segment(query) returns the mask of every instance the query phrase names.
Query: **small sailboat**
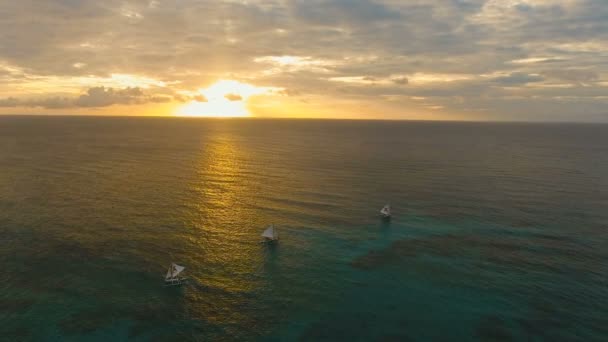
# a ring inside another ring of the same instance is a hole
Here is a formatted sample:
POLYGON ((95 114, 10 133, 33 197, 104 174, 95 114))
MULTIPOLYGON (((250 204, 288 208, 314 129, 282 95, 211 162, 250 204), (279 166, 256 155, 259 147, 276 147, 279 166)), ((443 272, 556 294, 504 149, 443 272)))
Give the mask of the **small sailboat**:
POLYGON ((264 239, 266 241, 272 242, 274 241, 278 241, 279 239, 279 235, 278 231, 274 226, 274 224, 270 224, 264 231, 261 235, 264 239))
POLYGON ((380 210, 380 212, 383 218, 387 219, 391 217, 391 208, 390 204, 391 203, 387 204, 380 210))
POLYGON ((180 285, 184 283, 187 278, 179 276, 184 271, 185 267, 183 266, 178 265, 174 263, 171 263, 165 278, 165 285, 168 286, 180 285))

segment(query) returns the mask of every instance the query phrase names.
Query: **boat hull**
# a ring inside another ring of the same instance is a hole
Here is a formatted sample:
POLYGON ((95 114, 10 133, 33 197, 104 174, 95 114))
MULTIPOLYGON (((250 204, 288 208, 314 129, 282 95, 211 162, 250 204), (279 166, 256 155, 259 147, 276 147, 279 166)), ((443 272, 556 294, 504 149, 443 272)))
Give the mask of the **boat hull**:
POLYGON ((182 285, 186 282, 187 278, 174 278, 172 279, 165 279, 165 286, 177 286, 182 285))

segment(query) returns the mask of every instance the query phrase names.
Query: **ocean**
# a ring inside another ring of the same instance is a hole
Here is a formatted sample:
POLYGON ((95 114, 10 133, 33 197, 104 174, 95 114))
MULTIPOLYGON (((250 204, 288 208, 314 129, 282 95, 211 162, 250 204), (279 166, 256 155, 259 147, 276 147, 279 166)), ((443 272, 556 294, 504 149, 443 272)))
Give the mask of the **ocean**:
POLYGON ((0 122, 0 339, 10 341, 425 341, 608 341, 608 125, 574 124, 173 118, 2 116, 0 122), (163 278, 171 261, 185 266, 189 282, 181 287, 164 287, 163 278), (279 229, 281 240, 275 245, 262 244, 260 234, 272 222, 279 229), (390 201, 394 218, 387 222, 380 219, 379 210, 390 201))

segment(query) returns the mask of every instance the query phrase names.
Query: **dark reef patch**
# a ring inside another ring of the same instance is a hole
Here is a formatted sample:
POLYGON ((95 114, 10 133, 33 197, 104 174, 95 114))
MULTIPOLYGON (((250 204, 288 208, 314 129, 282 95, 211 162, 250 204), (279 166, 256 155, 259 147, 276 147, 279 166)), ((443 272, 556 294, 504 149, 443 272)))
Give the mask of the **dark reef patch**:
POLYGON ((8 330, 0 329, 0 333, 3 341, 12 341, 16 342, 25 341, 33 341, 32 334, 30 330, 24 327, 8 327, 8 330))
POLYGON ((335 314, 327 316, 320 320, 309 325, 299 339, 301 341, 337 341, 335 340, 352 341, 366 339, 370 340, 371 322, 375 321, 373 315, 369 313, 360 313, 356 314, 335 314))
POLYGON ((69 316, 60 321, 59 324, 61 331, 67 335, 75 335, 89 333, 108 325, 111 325, 118 313, 110 308, 96 308, 98 309, 87 310, 76 313, 69 316))
POLYGON ((509 332, 509 329, 505 323, 503 319, 495 316, 485 316, 481 321, 475 332, 476 337, 483 341, 513 341, 514 339, 509 332))
POLYGON ((34 303, 34 300, 30 299, 0 299, 0 312, 11 313, 21 313, 29 310, 34 303))
POLYGON ((449 258, 463 258, 476 268, 481 269, 487 268, 489 263, 507 266, 513 271, 525 269, 552 273, 575 272, 586 270, 588 266, 582 261, 601 260, 599 253, 587 246, 575 242, 569 239, 543 234, 539 234, 528 236, 499 235, 483 233, 464 235, 450 234, 399 240, 392 243, 387 249, 373 250, 362 256, 358 257, 351 262, 351 266, 363 270, 370 270, 390 264, 397 264, 402 258, 410 258, 422 255, 428 255, 449 258), (564 257, 568 257, 568 262, 564 262, 564 257))
POLYGON ((378 342, 407 342, 412 341, 414 340, 410 337, 406 335, 402 334, 387 334, 389 335, 384 335, 377 339, 378 342))

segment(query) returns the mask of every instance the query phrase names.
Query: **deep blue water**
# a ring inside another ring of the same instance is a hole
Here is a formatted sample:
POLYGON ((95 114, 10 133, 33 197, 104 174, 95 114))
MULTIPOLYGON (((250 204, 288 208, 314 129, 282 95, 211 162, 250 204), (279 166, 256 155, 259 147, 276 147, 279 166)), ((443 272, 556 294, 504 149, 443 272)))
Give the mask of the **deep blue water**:
POLYGON ((608 341, 608 125, 457 123, 293 120, 61 117, 6 117, 0 117, 0 336, 8 340, 159 341, 187 340, 420 341, 437 340, 608 341), (186 266, 190 282, 181 288, 164 288, 162 278, 171 259, 186 266), (280 228, 281 242, 275 246, 260 244, 260 233, 269 222, 280 228), (395 215, 389 223, 380 221, 378 210, 390 200, 395 215))

